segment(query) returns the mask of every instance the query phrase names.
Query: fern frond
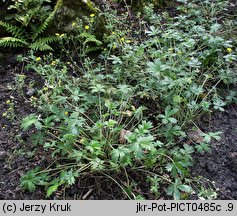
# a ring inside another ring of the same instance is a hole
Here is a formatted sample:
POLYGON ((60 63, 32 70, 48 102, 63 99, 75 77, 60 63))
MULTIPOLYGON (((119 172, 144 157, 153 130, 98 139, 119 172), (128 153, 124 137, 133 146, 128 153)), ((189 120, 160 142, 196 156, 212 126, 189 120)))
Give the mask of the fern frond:
POLYGON ((40 50, 38 51, 53 51, 52 47, 47 44, 44 44, 34 43, 29 46, 32 50, 36 51, 40 50))
POLYGON ((80 34, 79 37, 84 38, 85 38, 84 44, 86 44, 92 42, 96 44, 98 46, 102 45, 102 42, 100 40, 96 39, 96 36, 86 32, 84 32, 80 34))
POLYGON ((18 47, 22 47, 30 45, 25 41, 17 38, 11 37, 2 37, 4 38, 0 38, 0 46, 7 47, 15 48, 18 47))
POLYGON ((53 51, 53 48, 50 46, 48 45, 51 43, 59 40, 59 37, 55 36, 50 36, 48 37, 40 38, 38 39, 29 46, 29 48, 31 48, 33 50, 38 51, 36 50, 44 51, 49 50, 53 51))
POLYGON ((37 29, 33 29, 32 36, 32 40, 35 40, 40 34, 44 32, 49 25, 51 21, 52 21, 55 14, 55 11, 53 11, 49 16, 37 29))
POLYGON ((14 38, 18 38, 22 40, 26 39, 25 38, 24 36, 24 32, 23 28, 12 25, 12 24, 1 21, 0 22, 0 26, 1 26, 9 33, 11 33, 14 38))
POLYGON ((101 49, 100 47, 89 47, 87 48, 86 49, 86 50, 85 54, 86 54, 97 51, 101 49))

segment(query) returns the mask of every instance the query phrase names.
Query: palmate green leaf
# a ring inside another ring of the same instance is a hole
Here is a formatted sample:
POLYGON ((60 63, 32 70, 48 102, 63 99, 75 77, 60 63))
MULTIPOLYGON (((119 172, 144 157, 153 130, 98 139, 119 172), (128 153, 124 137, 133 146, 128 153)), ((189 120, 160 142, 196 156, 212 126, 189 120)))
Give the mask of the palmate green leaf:
POLYGON ((138 129, 137 129, 134 131, 142 135, 146 134, 150 132, 149 130, 153 127, 152 122, 148 121, 142 121, 142 122, 139 126, 138 124, 138 129))
POLYGON ((180 110, 176 108, 172 109, 171 110, 171 106, 167 106, 165 110, 165 116, 169 117, 175 114, 180 110))
POLYGON ((112 56, 108 59, 111 60, 112 60, 112 64, 116 65, 117 64, 123 65, 122 64, 123 62, 120 57, 114 56, 116 55, 110 55, 112 56))
POLYGON ((39 117, 37 115, 33 114, 30 115, 26 117, 22 120, 21 127, 23 130, 24 131, 28 130, 33 124, 35 126, 37 130, 41 130, 42 129, 42 125, 39 120, 39 117))
POLYGON ((83 127, 84 123, 85 123, 85 119, 81 118, 83 117, 78 117, 78 115, 75 115, 73 112, 71 116, 66 118, 65 121, 66 125, 67 123, 67 128, 71 133, 75 135, 79 135, 82 127, 83 127))
POLYGON ((126 157, 126 155, 130 153, 130 150, 128 148, 121 146, 116 149, 113 149, 111 153, 112 155, 112 159, 114 162, 121 161, 126 157))
POLYGON ((130 145, 129 147, 132 152, 134 152, 135 157, 139 158, 140 157, 143 155, 143 151, 139 143, 137 142, 135 142, 131 144, 130 145))
POLYGON ((105 91, 105 86, 101 84, 97 84, 95 85, 90 87, 92 93, 104 93, 105 91))
POLYGON ((221 137, 220 135, 224 132, 217 131, 219 132, 211 132, 207 134, 204 134, 204 140, 206 143, 210 143, 211 141, 211 139, 217 139, 215 140, 220 141, 221 137))
POLYGON ((85 149, 86 149, 91 153, 94 155, 98 156, 100 155, 104 155, 104 152, 102 150, 105 143, 106 142, 101 141, 93 140, 87 145, 86 145, 85 149))
POLYGON ((31 192, 35 191, 36 187, 36 186, 33 180, 29 179, 30 180, 24 179, 22 179, 21 186, 21 187, 30 191, 31 192))
POLYGON ((180 110, 176 108, 172 109, 171 110, 171 106, 167 106, 165 110, 165 114, 161 114, 157 116, 162 119, 162 123, 164 124, 173 123, 171 124, 176 124, 177 122, 177 121, 174 117, 170 117, 172 116, 178 112, 180 110))
POLYGON ((151 135, 148 136, 140 137, 137 139, 137 142, 143 149, 150 150, 153 148, 154 148, 154 143, 153 145, 154 137, 151 135))
POLYGON ((160 30, 161 29, 154 27, 156 26, 150 26, 150 30, 147 30, 146 33, 148 36, 155 36, 159 34, 160 30))
POLYGON ((60 182, 62 183, 66 183, 68 185, 73 185, 75 182, 75 178, 79 176, 79 173, 77 171, 73 171, 72 169, 68 171, 63 171, 60 175, 60 182))
POLYGON ((198 153, 199 151, 199 153, 210 152, 211 150, 211 148, 209 144, 207 143, 201 143, 195 146, 195 147, 198 153))
POLYGON ((36 189, 36 185, 44 185, 46 180, 48 179, 47 174, 43 173, 39 174, 36 173, 41 169, 38 167, 35 168, 35 169, 28 171, 25 175, 21 177, 20 182, 21 180, 21 187, 32 192, 36 189))
POLYGON ((51 115, 47 117, 48 118, 43 119, 43 124, 44 122, 45 127, 49 128, 54 126, 55 125, 54 121, 56 121, 57 117, 56 115, 51 115))
POLYGON ((224 111, 224 107, 226 104, 226 102, 225 102, 219 98, 217 98, 213 99, 213 101, 214 109, 219 110, 223 112, 224 111))
POLYGON ((167 194, 170 195, 172 195, 175 200, 179 200, 180 198, 180 192, 178 188, 177 188, 175 184, 173 184, 169 186, 167 190, 167 194))
POLYGON ((157 60, 154 61, 156 62, 148 62, 147 66, 148 66, 147 72, 148 72, 159 77, 160 76, 161 68, 162 63, 161 62, 158 58, 157 60))
POLYGON ((189 186, 187 185, 183 185, 181 181, 179 180, 181 179, 175 179, 175 182, 170 185, 167 190, 167 194, 170 195, 172 195, 175 200, 179 200, 181 195, 180 191, 187 193, 190 193, 194 190, 189 186))
POLYGON ((184 192, 191 193, 193 190, 190 186, 186 185, 177 185, 177 188, 182 191, 184 192))
POLYGON ((168 117, 168 121, 171 123, 176 124, 177 122, 178 121, 174 118, 170 117, 169 119, 168 117))
POLYGON ((102 159, 96 158, 95 159, 91 161, 91 169, 96 171, 100 171, 104 169, 104 161, 100 160, 102 159))
POLYGON ((178 175, 176 174, 185 175, 187 172, 184 165, 184 163, 180 161, 176 162, 175 161, 172 163, 167 164, 166 169, 167 171, 171 172, 172 176, 175 177, 178 175))
POLYGON ((168 165, 167 163, 166 170, 172 173, 174 174, 172 175, 177 175, 177 171, 173 163, 169 163, 168 165))
POLYGON ((193 146, 186 144, 183 145, 184 149, 180 149, 180 152, 185 155, 192 155, 190 154, 194 153, 194 149, 193 146))
POLYGON ((77 162, 80 162, 83 157, 83 151, 81 151, 73 149, 73 151, 69 156, 70 158, 74 158, 77 162))
POLYGON ((181 127, 177 125, 173 126, 172 124, 167 124, 167 126, 163 128, 162 129, 163 132, 165 136, 169 139, 173 139, 174 137, 175 136, 186 137, 186 135, 184 131, 182 131, 181 127))
POLYGON ((119 149, 113 149, 111 153, 112 155, 112 160, 116 162, 121 158, 123 158, 125 156, 125 152, 121 151, 121 149, 117 148, 119 149))

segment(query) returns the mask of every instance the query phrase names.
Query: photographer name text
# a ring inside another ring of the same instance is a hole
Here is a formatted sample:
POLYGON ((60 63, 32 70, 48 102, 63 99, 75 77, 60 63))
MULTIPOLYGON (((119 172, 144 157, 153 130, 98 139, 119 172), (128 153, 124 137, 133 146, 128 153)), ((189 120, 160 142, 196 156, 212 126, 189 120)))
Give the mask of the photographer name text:
POLYGON ((53 202, 51 202, 47 204, 27 204, 23 202, 23 203, 16 205, 16 203, 12 202, 14 203, 4 203, 3 205, 3 209, 2 209, 4 213, 13 212, 11 213, 24 212, 36 212, 45 213, 46 211, 53 212, 70 212, 72 211, 71 206, 69 203, 64 204, 60 204, 53 202))

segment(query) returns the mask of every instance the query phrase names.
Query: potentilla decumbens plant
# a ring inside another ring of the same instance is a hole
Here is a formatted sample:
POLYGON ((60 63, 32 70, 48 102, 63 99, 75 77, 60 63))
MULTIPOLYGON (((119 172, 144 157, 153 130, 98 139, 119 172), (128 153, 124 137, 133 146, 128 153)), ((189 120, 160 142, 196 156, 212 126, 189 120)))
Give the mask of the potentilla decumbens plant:
MULTIPOLYGON (((183 159, 182 154, 173 158, 166 146, 167 145, 172 148, 172 144, 166 144, 159 140, 152 123, 143 117, 144 107, 134 105, 132 100, 134 96, 134 89, 130 86, 124 84, 116 85, 101 82, 96 76, 89 76, 94 71, 89 71, 80 78, 73 78, 68 75, 66 67, 59 62, 55 65, 45 65, 38 62, 37 57, 31 56, 29 67, 41 74, 45 80, 46 85, 39 94, 37 105, 45 114, 42 117, 32 114, 23 119, 22 125, 22 129, 27 130, 33 125, 38 131, 34 138, 37 143, 37 137, 45 137, 43 144, 45 150, 50 151, 55 162, 49 167, 43 170, 37 168, 28 172, 21 180, 21 185, 25 188, 33 191, 37 185, 46 185, 48 197, 62 185, 70 185, 74 184, 77 176, 95 173, 101 173, 107 176, 114 172, 123 172, 123 170, 133 170, 137 172, 145 172, 153 169, 150 175, 160 176, 159 184, 169 186, 169 194, 175 195, 177 199, 180 198, 180 192, 184 192, 188 193, 192 191, 191 187, 185 184, 184 178, 186 174, 185 168, 189 166, 191 161, 189 157, 183 159), (177 185, 172 183, 172 178, 180 179, 177 185), (56 77, 56 73, 61 75, 56 77)), ((129 198, 135 198, 130 195, 126 193, 129 198)))
MULTIPOLYGON (((156 200, 165 194, 176 199, 186 199, 193 192, 197 192, 195 179, 190 176, 189 170, 192 165, 192 155, 197 152, 201 153, 211 150, 210 143, 212 139, 220 140, 220 132, 205 133, 200 130, 194 121, 204 113, 210 113, 215 109, 223 111, 226 103, 225 98, 219 91, 219 83, 228 86, 236 83, 236 43, 225 36, 225 22, 219 23, 218 18, 227 5, 227 1, 204 2, 196 0, 189 2, 182 0, 178 8, 177 16, 171 18, 168 13, 157 14, 151 8, 144 8, 147 12, 145 16, 138 14, 139 26, 136 31, 127 29, 128 23, 124 21, 128 14, 119 15, 114 12, 109 13, 109 6, 105 8, 104 16, 107 24, 107 32, 104 39, 104 49, 98 58, 87 57, 87 46, 76 47, 76 52, 72 50, 67 50, 70 61, 65 63, 60 59, 55 58, 53 54, 39 57, 32 52, 26 57, 19 58, 27 64, 26 69, 35 71, 44 79, 44 85, 31 100, 32 104, 38 109, 38 113, 33 113, 23 119, 21 126, 24 131, 34 128, 35 133, 31 136, 32 142, 43 147, 52 156, 52 163, 45 168, 34 168, 21 178, 21 186, 33 192, 37 186, 45 186, 47 198, 52 196, 59 188, 72 186, 81 176, 103 175, 116 184, 123 192, 127 199, 134 199, 143 198, 137 189, 138 182, 131 176, 147 176, 144 180, 149 186, 151 192, 156 200), (198 132, 199 140, 188 139, 187 134, 194 127, 198 132), (74 57, 77 51, 80 67, 74 57)), ((203 189, 199 193, 202 198, 208 198, 203 189)))

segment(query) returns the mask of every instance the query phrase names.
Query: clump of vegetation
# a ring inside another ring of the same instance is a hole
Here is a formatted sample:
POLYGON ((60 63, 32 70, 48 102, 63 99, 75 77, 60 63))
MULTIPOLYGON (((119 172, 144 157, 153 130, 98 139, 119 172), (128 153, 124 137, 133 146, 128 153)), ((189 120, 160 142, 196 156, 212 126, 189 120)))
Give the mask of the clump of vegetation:
POLYGON ((172 18, 167 12, 157 13, 150 7, 145 7, 146 12, 144 16, 137 14, 138 28, 132 29, 128 20, 129 14, 118 14, 107 5, 103 9, 103 14, 106 20, 106 32, 102 41, 97 39, 94 32, 95 14, 91 14, 85 26, 80 19, 72 23, 72 34, 64 36, 65 40, 60 41, 63 58, 55 57, 55 53, 39 56, 31 50, 29 56, 20 56, 19 60, 27 64, 26 69, 36 71, 44 80, 44 85, 30 101, 39 111, 24 118, 21 125, 22 129, 26 131, 33 127, 35 132, 31 137, 33 144, 43 146, 45 151, 50 152, 52 159, 52 163, 44 169, 38 167, 26 173, 21 179, 21 187, 33 191, 39 186, 45 186, 48 198, 61 187, 71 187, 81 176, 94 175, 104 175, 117 184, 121 189, 128 199, 144 198, 135 189, 140 183, 130 176, 131 172, 140 175, 145 174, 153 197, 158 199, 164 191, 175 199, 186 199, 193 192, 198 192, 203 197, 211 197, 215 192, 202 187, 201 192, 197 191, 195 179, 190 177, 189 170, 192 165, 192 155, 197 152, 202 153, 210 150, 210 143, 212 139, 220 140, 220 132, 204 133, 195 125, 195 120, 205 113, 211 113, 213 109, 223 111, 225 106, 229 101, 227 96, 219 91, 219 83, 228 86, 236 83, 236 43, 225 35, 226 26, 232 28, 231 23, 219 22, 219 17, 228 5, 228 1, 206 1, 194 0, 189 2, 180 0, 176 15, 172 18), (187 132, 191 128, 199 132, 199 141, 188 141, 187 132), (101 50, 95 57, 87 54, 96 50, 101 50), (120 181, 121 176, 127 181, 120 181), (206 196, 205 191, 211 193, 206 196))

